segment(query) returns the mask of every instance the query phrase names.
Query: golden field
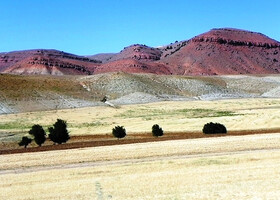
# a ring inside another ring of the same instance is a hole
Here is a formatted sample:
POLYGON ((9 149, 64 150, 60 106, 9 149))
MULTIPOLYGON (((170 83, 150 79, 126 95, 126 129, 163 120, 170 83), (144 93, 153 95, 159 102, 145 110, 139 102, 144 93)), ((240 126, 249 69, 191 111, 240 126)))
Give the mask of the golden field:
POLYGON ((279 188, 280 168, 280 134, 260 134, 258 135, 233 136, 214 138, 190 139, 137 144, 121 145, 57 151, 4 155, 0 156, 0 175, 1 179, 0 188, 0 199, 111 199, 277 199, 280 194, 279 188))
MULTIPOLYGON (((217 199, 279 199, 280 193, 280 133, 270 133, 239 136, 233 136, 178 140, 106 146, 28 153, 0 155, 0 199, 23 200, 32 199, 117 199, 121 200, 126 199, 217 199)), ((126 105, 118 108, 104 107, 94 107, 53 111, 45 111, 4 115, 0 116, 2 124, 1 131, 16 134, 11 141, 15 141, 16 136, 20 136, 28 131, 30 125, 38 123, 46 127, 52 125, 58 117, 67 120, 71 135, 86 135, 111 134, 111 129, 116 125, 123 125, 127 130, 128 135, 150 131, 152 125, 158 123, 167 132, 201 131, 204 124, 211 121, 223 123, 230 130, 267 130, 279 128, 280 114, 280 99, 241 99, 236 100, 165 102, 136 105, 126 105)))
POLYGON ((146 132, 150 132, 153 124, 157 123, 167 132, 201 131, 204 124, 210 122, 219 122, 224 124, 228 130, 249 130, 279 128, 280 114, 280 99, 236 99, 212 101, 187 101, 161 102, 145 104, 124 105, 117 108, 102 106, 49 111, 43 111, 4 115, 0 115, 0 132, 22 133, 27 133, 33 124, 41 124, 46 128, 51 125, 59 118, 66 120, 69 126, 70 135, 77 135, 111 134, 112 128, 117 125, 121 125, 125 127, 128 134, 146 132))

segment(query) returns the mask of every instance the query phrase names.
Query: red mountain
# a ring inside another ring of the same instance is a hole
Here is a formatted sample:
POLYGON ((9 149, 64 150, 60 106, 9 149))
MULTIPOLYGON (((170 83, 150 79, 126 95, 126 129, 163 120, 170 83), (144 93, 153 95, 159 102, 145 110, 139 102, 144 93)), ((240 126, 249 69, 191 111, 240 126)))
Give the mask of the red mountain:
POLYGON ((131 73, 145 73, 164 74, 168 75, 172 74, 169 68, 169 67, 164 64, 148 61, 145 58, 143 62, 142 59, 138 59, 129 58, 125 59, 121 59, 114 61, 108 62, 96 67, 95 68, 93 72, 95 74, 110 72, 115 72, 117 71, 131 73))
POLYGON ((125 48, 120 52, 115 54, 100 54, 88 57, 79 56, 55 50, 32 50, 4 53, 0 53, 0 72, 5 73, 30 74, 95 74, 108 72, 121 71, 132 73, 145 73, 166 74, 189 75, 243 74, 268 74, 279 73, 280 69, 280 44, 279 42, 259 33, 227 28, 221 29, 213 29, 206 33, 197 36, 189 40, 178 42, 158 48, 149 47, 145 45, 136 44, 125 48))
POLYGON ((96 60, 63 52, 64 51, 50 50, 33 50, 19 51, 4 53, 0 53, 0 72, 4 73, 25 74, 50 74, 54 75, 73 74, 82 74, 86 75, 91 74, 95 66, 97 66, 102 62, 96 60))
POLYGON ((214 29, 201 35, 197 36, 186 42, 178 49, 177 49, 170 54, 159 61, 169 65, 171 70, 174 74, 195 75, 233 74, 264 74, 279 73, 280 69, 280 43, 259 33, 245 31, 234 29, 214 29))

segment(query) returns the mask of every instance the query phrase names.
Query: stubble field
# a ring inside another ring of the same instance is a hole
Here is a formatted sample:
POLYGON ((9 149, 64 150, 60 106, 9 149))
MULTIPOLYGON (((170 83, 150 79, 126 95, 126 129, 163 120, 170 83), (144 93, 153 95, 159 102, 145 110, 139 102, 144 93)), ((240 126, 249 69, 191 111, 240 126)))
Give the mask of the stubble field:
POLYGON ((251 131, 250 135, 165 141, 84 148, 16 154, 0 155, 0 175, 1 179, 0 188, 0 199, 135 199, 278 199, 280 195, 279 190, 280 166, 280 133, 269 134, 270 130, 277 130, 279 126, 279 113, 280 99, 241 99, 237 100, 169 102, 122 106, 117 109, 109 107, 96 107, 67 110, 39 112, 0 116, 3 126, 2 133, 10 132, 11 136, 1 138, 2 142, 13 141, 24 133, 34 123, 39 123, 46 127, 50 125, 58 118, 67 119, 72 135, 99 135, 108 137, 114 125, 123 125, 127 129, 128 137, 142 133, 148 134, 153 124, 158 123, 166 132, 166 136, 170 132, 201 131, 203 124, 211 121, 225 124, 229 131, 237 130, 264 130, 267 134, 255 134, 251 131), (9 123, 22 124, 12 129, 9 123))
POLYGON ((280 134, 263 134, 258 135, 234 136, 223 137, 168 141, 148 143, 98 147, 79 149, 32 153, 4 155, 0 156, 1 199, 127 199, 275 199, 279 198, 280 158, 280 134))

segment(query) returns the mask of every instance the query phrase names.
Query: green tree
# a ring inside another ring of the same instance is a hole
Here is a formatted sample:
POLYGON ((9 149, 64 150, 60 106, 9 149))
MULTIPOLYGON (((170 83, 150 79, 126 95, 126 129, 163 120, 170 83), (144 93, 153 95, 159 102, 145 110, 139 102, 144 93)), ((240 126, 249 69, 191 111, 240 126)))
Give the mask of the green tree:
POLYGON ((157 137, 162 136, 163 136, 164 133, 161 127, 160 128, 158 124, 156 124, 152 126, 152 132, 153 136, 157 137))
POLYGON ((204 132, 202 133, 209 134, 214 134, 223 133, 227 133, 227 129, 226 128, 223 124, 210 122, 210 123, 205 124, 202 131, 204 132))
POLYGON ((112 133, 114 137, 119 138, 117 139, 124 138, 126 135, 126 131, 124 127, 122 126, 114 126, 116 127, 112 129, 112 133))
POLYGON ((36 125, 33 125, 29 132, 30 135, 34 136, 34 140, 36 143, 37 144, 40 146, 46 141, 46 133, 42 126, 38 124, 34 124, 36 125))
POLYGON ((21 138, 23 139, 18 143, 20 147, 21 146, 24 146, 24 148, 28 148, 27 147, 32 141, 33 140, 29 138, 25 136, 21 138))
POLYGON ((49 127, 48 129, 50 133, 49 136, 50 140, 56 143, 60 144, 65 143, 70 139, 69 133, 67 129, 67 125, 66 121, 59 119, 57 119, 56 123, 52 126, 54 127, 49 127))

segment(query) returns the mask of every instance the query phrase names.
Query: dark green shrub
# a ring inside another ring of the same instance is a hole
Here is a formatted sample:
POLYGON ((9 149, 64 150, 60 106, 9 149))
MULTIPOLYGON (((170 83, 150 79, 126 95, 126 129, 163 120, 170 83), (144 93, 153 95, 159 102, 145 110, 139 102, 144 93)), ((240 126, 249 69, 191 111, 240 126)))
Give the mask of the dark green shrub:
POLYGON ((37 124, 35 125, 33 125, 29 132, 30 135, 34 136, 34 139, 35 143, 39 145, 40 147, 46 140, 46 133, 43 128, 43 127, 37 124))
POLYGON ((20 147, 21 146, 24 146, 25 149, 32 141, 33 140, 25 136, 21 138, 23 139, 18 143, 20 147))
POLYGON ((116 127, 112 129, 112 133, 114 137, 119 138, 117 139, 124 138, 126 135, 126 131, 124 127, 122 126, 114 126, 116 127))
POLYGON ((226 133, 227 133, 227 131, 226 127, 222 124, 218 123, 214 123, 210 122, 210 123, 205 124, 203 128, 203 133, 208 134, 226 133))
POLYGON ((157 137, 162 136, 163 136, 163 131, 161 127, 160 128, 158 124, 156 124, 152 126, 152 132, 153 136, 157 137))
POLYGON ((48 129, 50 133, 49 136, 50 140, 54 142, 55 143, 61 144, 62 143, 66 143, 70 138, 69 133, 67 129, 67 125, 66 121, 59 119, 57 119, 57 122, 52 126, 54 127, 49 127, 48 129))

